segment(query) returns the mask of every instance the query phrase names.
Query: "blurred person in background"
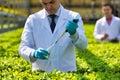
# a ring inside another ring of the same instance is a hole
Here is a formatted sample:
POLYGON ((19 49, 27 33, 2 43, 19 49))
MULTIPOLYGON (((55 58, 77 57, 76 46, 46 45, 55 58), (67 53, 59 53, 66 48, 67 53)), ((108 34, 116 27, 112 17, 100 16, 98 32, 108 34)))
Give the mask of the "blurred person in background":
POLYGON ((113 11, 112 5, 110 4, 104 4, 102 7, 102 12, 104 16, 105 17, 103 17, 97 21, 95 26, 94 35, 95 39, 100 40, 98 41, 112 42, 119 42, 120 40, 120 18, 119 18, 115 16, 114 16, 112 11, 113 11))
POLYGON ((58 71, 68 72, 69 71, 76 71, 76 62, 75 51, 75 47, 80 50, 85 49, 87 46, 87 39, 85 35, 84 34, 83 24, 80 14, 66 9, 61 5, 59 0, 40 0, 43 7, 43 9, 29 16, 25 24, 25 26, 22 35, 22 40, 20 44, 19 50, 19 54, 24 58, 31 63, 32 63, 32 71, 38 70, 42 70, 48 72, 50 72, 54 70, 55 69, 58 71), (49 53, 47 49, 52 43, 54 43, 56 40, 66 29, 68 33, 66 33, 60 41, 56 43, 56 44, 49 53), (76 23, 72 21, 74 19, 79 19, 79 21, 80 22, 76 23), (50 54, 50 55, 48 58, 47 56, 50 54))

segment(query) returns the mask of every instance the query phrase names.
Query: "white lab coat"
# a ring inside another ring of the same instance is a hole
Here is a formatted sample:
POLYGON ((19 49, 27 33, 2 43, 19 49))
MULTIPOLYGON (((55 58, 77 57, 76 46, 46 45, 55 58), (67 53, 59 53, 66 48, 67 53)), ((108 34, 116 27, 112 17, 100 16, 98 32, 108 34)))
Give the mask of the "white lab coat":
POLYGON ((87 46, 87 40, 84 34, 84 31, 82 27, 83 25, 83 23, 79 14, 65 9, 61 6, 61 13, 57 22, 55 30, 53 34, 52 33, 49 25, 48 18, 47 18, 45 9, 42 10, 36 13, 29 16, 26 22, 23 33, 22 34, 22 40, 19 49, 19 54, 28 61, 32 63, 32 70, 43 70, 47 72, 50 72, 54 70, 54 69, 66 72, 71 71, 76 71, 76 60, 74 49, 75 49, 74 45, 79 49, 85 49, 87 46), (73 36, 69 37, 69 33, 67 33, 64 36, 52 49, 50 53, 50 56, 48 60, 44 60, 38 59, 36 61, 32 61, 29 56, 31 52, 39 48, 42 48, 47 49, 52 43, 56 41, 56 40, 65 30, 65 26, 68 20, 72 20, 73 19, 76 18, 80 20, 78 24, 79 24, 77 31, 79 35, 79 39, 74 43, 72 41, 73 36))
POLYGON ((112 15, 112 20, 110 25, 109 26, 106 20, 106 17, 104 17, 100 19, 96 22, 94 33, 94 37, 98 40, 101 41, 102 36, 106 33, 107 34, 110 36, 104 41, 109 41, 113 39, 118 38, 120 41, 120 18, 113 16, 112 15))

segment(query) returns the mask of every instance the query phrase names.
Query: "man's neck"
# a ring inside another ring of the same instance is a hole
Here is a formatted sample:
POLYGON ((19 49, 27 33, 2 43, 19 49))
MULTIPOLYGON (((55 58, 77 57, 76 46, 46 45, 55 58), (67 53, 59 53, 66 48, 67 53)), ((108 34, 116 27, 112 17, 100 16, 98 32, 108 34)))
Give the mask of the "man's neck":
POLYGON ((108 16, 106 16, 107 21, 108 20, 112 19, 112 15, 108 16))

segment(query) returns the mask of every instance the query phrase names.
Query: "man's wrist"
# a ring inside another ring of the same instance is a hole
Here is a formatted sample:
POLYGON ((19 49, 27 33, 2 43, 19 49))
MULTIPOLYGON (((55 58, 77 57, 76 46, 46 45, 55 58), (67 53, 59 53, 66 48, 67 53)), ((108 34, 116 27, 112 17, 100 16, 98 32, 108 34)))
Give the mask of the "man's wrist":
POLYGON ((30 61, 33 62, 35 62, 37 60, 34 56, 35 50, 32 50, 29 56, 30 57, 30 61))
POLYGON ((71 35, 70 34, 70 38, 71 38, 73 42, 75 42, 79 39, 79 35, 77 31, 75 34, 71 35))
POLYGON ((34 57, 35 50, 34 50, 30 53, 30 57, 34 57))

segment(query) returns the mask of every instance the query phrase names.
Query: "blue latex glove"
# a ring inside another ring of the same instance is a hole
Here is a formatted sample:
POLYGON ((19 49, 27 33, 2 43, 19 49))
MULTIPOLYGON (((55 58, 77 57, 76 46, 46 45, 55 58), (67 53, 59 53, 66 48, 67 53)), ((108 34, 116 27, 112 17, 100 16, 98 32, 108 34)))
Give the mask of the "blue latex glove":
POLYGON ((72 35, 76 33, 76 30, 78 26, 79 25, 71 20, 69 21, 68 22, 66 26, 66 29, 69 34, 72 35))
POLYGON ((36 50, 35 51, 33 55, 35 58, 42 59, 48 59, 49 55, 48 51, 45 50, 41 48, 40 48, 36 50))

